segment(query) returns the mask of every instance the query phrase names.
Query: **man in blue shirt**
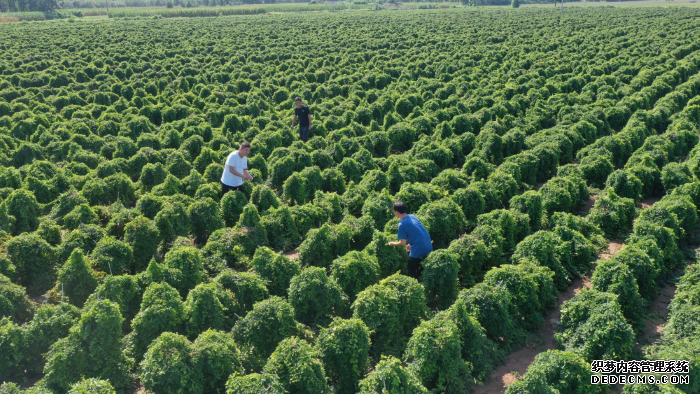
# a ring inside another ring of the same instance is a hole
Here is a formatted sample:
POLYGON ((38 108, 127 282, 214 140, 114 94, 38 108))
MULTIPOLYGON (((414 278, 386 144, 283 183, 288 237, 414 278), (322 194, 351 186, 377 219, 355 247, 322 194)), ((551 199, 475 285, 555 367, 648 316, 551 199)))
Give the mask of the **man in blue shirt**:
POLYGON ((409 253, 407 267, 409 276, 418 279, 422 270, 421 262, 432 252, 432 242, 428 232, 417 217, 411 214, 407 214, 407 208, 404 202, 398 201, 393 204, 393 214, 401 220, 398 227, 398 242, 389 242, 389 246, 401 246, 406 245, 406 249, 409 253))

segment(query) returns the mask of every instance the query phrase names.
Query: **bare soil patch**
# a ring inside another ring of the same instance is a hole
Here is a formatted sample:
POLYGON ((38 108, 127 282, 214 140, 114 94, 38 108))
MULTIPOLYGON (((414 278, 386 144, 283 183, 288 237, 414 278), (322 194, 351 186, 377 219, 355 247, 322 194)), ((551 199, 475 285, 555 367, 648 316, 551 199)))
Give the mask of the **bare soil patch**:
POLYGON ((294 250, 287 252, 284 253, 284 256, 291 259, 298 259, 299 255, 299 253, 297 249, 294 249, 294 250))

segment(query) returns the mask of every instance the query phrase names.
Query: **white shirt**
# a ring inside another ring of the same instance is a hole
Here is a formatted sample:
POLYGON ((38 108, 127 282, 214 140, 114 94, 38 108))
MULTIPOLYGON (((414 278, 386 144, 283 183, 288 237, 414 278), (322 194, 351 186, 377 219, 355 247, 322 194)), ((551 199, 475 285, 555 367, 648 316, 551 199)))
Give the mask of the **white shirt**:
POLYGON ((241 186, 243 183, 243 179, 240 177, 235 175, 229 171, 229 166, 233 166, 238 173, 243 174, 244 169, 247 169, 247 157, 241 158, 238 153, 238 151, 234 151, 228 155, 224 168, 221 180, 223 184, 234 187, 241 186))

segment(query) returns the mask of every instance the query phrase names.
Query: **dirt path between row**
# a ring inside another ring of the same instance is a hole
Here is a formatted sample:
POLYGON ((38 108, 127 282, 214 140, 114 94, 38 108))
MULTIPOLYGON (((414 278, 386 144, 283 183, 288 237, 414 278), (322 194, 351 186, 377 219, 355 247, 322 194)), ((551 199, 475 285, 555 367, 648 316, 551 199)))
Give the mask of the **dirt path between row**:
MULTIPOLYGON (((534 346, 526 346, 509 354, 504 365, 498 366, 489 380, 484 385, 475 387, 473 394, 501 394, 505 392, 507 387, 518 379, 518 376, 523 376, 538 354, 544 351, 557 348, 554 339, 554 324, 560 320, 560 309, 562 304, 581 292, 584 287, 591 288, 590 276, 573 280, 566 290, 560 293, 556 303, 556 307, 547 314, 545 321, 536 334, 529 337, 541 341, 534 346)), ((618 241, 611 241, 606 252, 599 254, 598 259, 608 259, 622 248, 622 243, 618 241)))

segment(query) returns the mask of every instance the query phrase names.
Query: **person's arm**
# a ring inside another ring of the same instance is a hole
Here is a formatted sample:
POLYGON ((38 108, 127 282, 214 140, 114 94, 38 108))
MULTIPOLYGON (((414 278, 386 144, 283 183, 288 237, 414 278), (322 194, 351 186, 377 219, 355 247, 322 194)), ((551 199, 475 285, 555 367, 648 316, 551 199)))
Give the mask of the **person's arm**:
POLYGON ((244 176, 245 175, 244 179, 251 180, 253 179, 252 174, 251 176, 246 167, 243 171, 244 176))
POLYGON ((391 246, 403 246, 407 245, 407 240, 405 239, 400 239, 399 241, 389 242, 388 244, 391 246))
MULTIPOLYGON (((230 172, 236 176, 240 177, 245 179, 246 177, 245 175, 240 173, 236 171, 234 167, 229 165, 228 167, 230 172)), ((248 170, 244 170, 244 174, 246 171, 248 170)))
POLYGON ((308 126, 310 129, 312 122, 312 117, 310 113, 308 115, 308 120, 309 124, 308 122, 309 126, 308 126))
POLYGON ((292 123, 290 127, 292 130, 294 127, 295 123, 297 119, 297 115, 295 114, 293 118, 292 123))

